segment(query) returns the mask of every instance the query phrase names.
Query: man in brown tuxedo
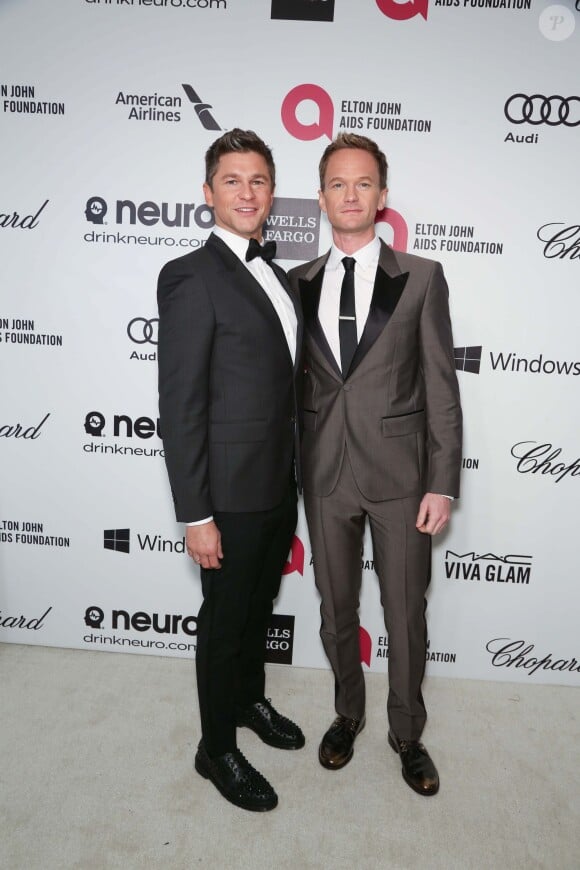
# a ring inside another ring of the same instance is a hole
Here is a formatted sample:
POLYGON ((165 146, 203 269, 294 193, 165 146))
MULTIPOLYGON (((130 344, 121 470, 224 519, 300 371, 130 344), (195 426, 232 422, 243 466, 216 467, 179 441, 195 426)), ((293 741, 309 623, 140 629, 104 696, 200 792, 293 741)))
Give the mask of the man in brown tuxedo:
POLYGON ((401 758, 403 779, 421 795, 434 795, 440 786, 437 770, 420 739, 426 718, 421 689, 426 657, 425 593, 430 579, 431 536, 441 531, 449 521, 451 500, 459 495, 462 419, 454 360, 447 287, 440 263, 392 250, 375 235, 376 211, 385 208, 387 163, 384 155, 370 138, 344 133, 327 147, 320 163, 320 205, 332 225, 333 244, 329 253, 290 272, 291 285, 301 293, 305 327, 305 368, 302 461, 305 506, 313 552, 316 583, 321 595, 321 637, 335 676, 335 704, 337 717, 319 745, 319 760, 326 769, 338 770, 352 759, 355 738, 365 725, 365 686, 360 662, 358 609, 361 580, 361 552, 365 523, 368 516, 389 644, 388 742, 401 758))

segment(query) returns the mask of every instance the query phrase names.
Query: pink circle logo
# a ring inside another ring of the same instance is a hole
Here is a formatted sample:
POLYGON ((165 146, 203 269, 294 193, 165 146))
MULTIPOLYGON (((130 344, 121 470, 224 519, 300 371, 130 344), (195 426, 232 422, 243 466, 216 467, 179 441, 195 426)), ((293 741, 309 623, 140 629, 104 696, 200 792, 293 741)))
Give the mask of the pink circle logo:
POLYGON ((334 108, 332 101, 328 93, 318 85, 312 84, 303 84, 295 87, 285 96, 281 109, 281 115, 282 121, 287 131, 296 138, 303 141, 312 141, 324 135, 331 139, 333 134, 334 108), (312 101, 318 106, 318 121, 311 124, 305 124, 298 120, 296 112, 299 105, 306 101, 312 101))
POLYGON ((401 3, 394 0, 376 0, 379 10, 386 16, 392 19, 401 21, 410 19, 420 14, 427 21, 428 5, 428 0, 408 0, 408 2, 401 3))

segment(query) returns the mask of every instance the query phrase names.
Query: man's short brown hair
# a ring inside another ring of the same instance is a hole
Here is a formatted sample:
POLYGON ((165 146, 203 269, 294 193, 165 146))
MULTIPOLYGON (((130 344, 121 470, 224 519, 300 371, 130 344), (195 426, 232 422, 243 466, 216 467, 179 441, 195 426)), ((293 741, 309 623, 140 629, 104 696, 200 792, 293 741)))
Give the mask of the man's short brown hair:
POLYGON ((239 128, 235 128, 225 133, 211 144, 206 153, 205 158, 206 174, 205 181, 211 189, 213 179, 218 167, 219 160, 224 154, 235 152, 240 153, 255 152, 263 157, 267 164, 273 189, 275 185, 275 168, 272 151, 260 137, 253 130, 243 130, 239 128))
POLYGON ((348 149, 358 149, 366 151, 373 156, 377 164, 379 175, 379 184, 381 190, 387 187, 387 171, 388 167, 387 160, 385 155, 374 141, 366 137, 352 133, 341 133, 326 147, 319 164, 320 189, 324 191, 324 183, 326 170, 328 162, 331 156, 339 150, 348 149))

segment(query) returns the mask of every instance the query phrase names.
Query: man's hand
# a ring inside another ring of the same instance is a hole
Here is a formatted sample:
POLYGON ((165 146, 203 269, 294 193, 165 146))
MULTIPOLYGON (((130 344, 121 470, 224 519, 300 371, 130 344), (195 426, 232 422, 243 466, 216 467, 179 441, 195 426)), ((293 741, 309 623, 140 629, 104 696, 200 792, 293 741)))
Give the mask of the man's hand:
POLYGON ((426 534, 435 535, 442 531, 449 522, 451 509, 451 500, 442 495, 431 493, 426 493, 420 504, 416 524, 416 528, 421 532, 426 534))
POLYGON ((186 546, 189 556, 198 564, 202 567, 208 569, 220 568, 223 555, 221 544, 221 536, 218 528, 213 520, 200 525, 186 527, 186 546))

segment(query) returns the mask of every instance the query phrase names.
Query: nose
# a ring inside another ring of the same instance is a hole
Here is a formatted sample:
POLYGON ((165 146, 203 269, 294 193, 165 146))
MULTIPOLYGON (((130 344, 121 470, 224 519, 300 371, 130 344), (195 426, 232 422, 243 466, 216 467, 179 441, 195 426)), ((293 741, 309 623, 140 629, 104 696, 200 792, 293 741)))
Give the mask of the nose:
POLYGON ((254 190, 252 186, 249 182, 246 182, 241 184, 239 191, 239 195, 241 199, 248 200, 254 198, 254 190))
POLYGON ((347 185, 345 195, 345 199, 348 201, 355 201, 357 198, 357 189, 355 184, 350 184, 352 185, 347 185))

